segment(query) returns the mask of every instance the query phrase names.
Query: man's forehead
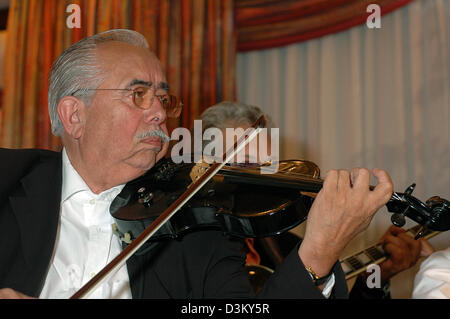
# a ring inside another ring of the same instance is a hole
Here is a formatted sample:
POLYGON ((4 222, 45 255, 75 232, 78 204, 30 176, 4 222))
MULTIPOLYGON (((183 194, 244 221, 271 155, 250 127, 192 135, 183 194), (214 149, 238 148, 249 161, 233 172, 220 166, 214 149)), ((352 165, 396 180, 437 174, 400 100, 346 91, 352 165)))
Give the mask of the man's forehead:
POLYGON ((114 41, 112 42, 102 43, 98 48, 99 59, 102 64, 102 69, 108 72, 111 71, 112 75, 123 85, 129 87, 139 85, 166 89, 168 88, 162 66, 153 52, 145 48, 137 47, 129 43, 114 41))

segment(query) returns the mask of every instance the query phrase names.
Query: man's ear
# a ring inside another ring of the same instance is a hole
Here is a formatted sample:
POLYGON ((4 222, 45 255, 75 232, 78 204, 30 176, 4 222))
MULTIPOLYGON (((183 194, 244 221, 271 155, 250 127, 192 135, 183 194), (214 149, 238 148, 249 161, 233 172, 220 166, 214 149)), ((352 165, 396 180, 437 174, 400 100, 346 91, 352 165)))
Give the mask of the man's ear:
POLYGON ((72 138, 77 139, 81 137, 83 131, 85 120, 85 104, 80 100, 72 96, 67 96, 62 98, 58 104, 57 109, 60 118, 64 128, 67 134, 71 136, 72 138))

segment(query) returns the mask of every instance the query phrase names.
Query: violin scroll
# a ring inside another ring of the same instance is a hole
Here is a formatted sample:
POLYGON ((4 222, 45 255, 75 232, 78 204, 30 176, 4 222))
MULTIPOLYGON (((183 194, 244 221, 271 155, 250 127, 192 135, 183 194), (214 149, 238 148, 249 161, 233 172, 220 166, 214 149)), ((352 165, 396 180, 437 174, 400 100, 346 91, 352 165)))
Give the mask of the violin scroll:
MULTIPOLYGON (((410 206, 406 206, 404 210, 400 212, 396 212, 391 216, 391 220, 394 225, 398 227, 402 227, 405 225, 406 221, 405 217, 407 213, 410 208, 410 206)), ((408 187, 405 191, 403 195, 404 196, 410 196, 415 188, 416 184, 414 183, 408 187)), ((394 195, 397 195, 402 202, 407 202, 398 194, 400 193, 394 193, 394 194, 393 198, 397 197, 394 195)), ((391 211, 396 211, 395 209, 391 211)))
POLYGON ((426 230, 445 231, 450 229, 450 203, 449 201, 438 196, 434 196, 430 198, 424 203, 411 195, 415 187, 414 183, 406 189, 404 193, 394 193, 390 201, 386 204, 388 211, 393 213, 391 219, 392 223, 398 227, 404 226, 405 222, 405 216, 415 221, 423 227, 416 233, 415 239, 422 237, 426 230))

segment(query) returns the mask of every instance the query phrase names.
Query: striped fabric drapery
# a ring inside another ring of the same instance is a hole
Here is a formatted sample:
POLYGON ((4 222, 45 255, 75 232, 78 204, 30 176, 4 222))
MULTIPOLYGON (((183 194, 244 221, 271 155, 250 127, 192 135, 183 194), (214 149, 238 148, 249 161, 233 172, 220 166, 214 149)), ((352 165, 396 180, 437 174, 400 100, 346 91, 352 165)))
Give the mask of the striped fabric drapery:
POLYGON ((185 105, 181 118, 170 122, 169 128, 180 126, 189 127, 193 121, 205 108, 222 100, 235 98, 235 55, 234 1, 228 0, 11 0, 7 31, 8 31, 5 59, 5 83, 2 109, 3 115, 0 146, 12 148, 38 147, 57 150, 61 142, 51 134, 47 105, 48 78, 51 64, 61 52, 73 43, 84 37, 113 28, 124 28, 136 30, 144 35, 164 66, 172 92, 180 97, 185 105), (65 20, 73 13, 65 11, 70 4, 79 5, 81 14, 81 28, 69 28, 65 20))
POLYGON ((238 31, 238 52, 265 49, 282 46, 324 36, 333 33, 341 31, 365 23, 372 11, 367 12, 368 6, 372 4, 379 5, 381 16, 413 1, 410 0, 292 0, 236 0, 236 27, 238 31))

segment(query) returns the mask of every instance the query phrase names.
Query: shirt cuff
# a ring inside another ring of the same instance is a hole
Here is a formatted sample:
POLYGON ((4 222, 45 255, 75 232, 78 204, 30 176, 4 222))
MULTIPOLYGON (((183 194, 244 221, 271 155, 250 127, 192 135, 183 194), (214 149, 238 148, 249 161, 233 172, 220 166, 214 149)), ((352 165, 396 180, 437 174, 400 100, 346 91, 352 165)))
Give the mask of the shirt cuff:
POLYGON ((322 293, 324 297, 328 299, 330 296, 334 287, 335 283, 335 277, 334 272, 330 277, 325 284, 323 290, 322 288, 322 293))

